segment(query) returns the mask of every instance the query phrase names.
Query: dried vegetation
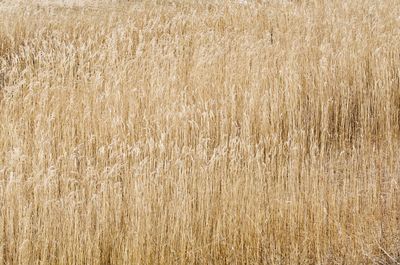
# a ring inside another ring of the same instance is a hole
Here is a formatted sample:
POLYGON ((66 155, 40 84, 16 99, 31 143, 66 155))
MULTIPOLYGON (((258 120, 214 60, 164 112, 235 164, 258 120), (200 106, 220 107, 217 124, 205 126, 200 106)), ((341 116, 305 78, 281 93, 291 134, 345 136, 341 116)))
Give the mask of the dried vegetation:
POLYGON ((274 1, 240 4, 229 1, 175 1, 98 2, 75 5, 0 2, 0 264, 108 264, 398 264, 400 260, 400 1, 354 0, 274 1))

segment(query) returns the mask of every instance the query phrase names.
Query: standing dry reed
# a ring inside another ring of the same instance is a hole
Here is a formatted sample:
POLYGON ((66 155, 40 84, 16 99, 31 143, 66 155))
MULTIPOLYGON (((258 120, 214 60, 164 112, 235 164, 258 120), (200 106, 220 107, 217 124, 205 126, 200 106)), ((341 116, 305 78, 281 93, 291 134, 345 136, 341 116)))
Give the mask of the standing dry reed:
POLYGON ((233 1, 148 1, 109 3, 94 1, 79 5, 48 4, 2 1, 0 8, 0 264, 66 264, 391 264, 400 264, 400 2, 396 0, 336 0, 248 2, 244 5, 233 1))

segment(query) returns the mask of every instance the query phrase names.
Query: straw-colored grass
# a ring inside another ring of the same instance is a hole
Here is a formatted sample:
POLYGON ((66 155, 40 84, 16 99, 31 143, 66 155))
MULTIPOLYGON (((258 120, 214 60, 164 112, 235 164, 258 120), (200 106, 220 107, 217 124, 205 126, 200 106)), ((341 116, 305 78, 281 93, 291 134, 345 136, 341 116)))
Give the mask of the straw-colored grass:
POLYGON ((104 265, 125 264, 400 264, 400 0, 332 0, 248 2, 244 5, 234 1, 139 1, 106 3, 101 1, 73 4, 3 1, 0 5, 0 264, 104 265))

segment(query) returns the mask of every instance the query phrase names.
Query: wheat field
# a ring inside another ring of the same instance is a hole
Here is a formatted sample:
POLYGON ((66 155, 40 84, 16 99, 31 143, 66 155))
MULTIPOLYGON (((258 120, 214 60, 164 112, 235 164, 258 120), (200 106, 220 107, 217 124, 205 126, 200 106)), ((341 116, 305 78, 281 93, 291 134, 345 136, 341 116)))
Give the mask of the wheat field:
POLYGON ((13 265, 230 264, 400 264, 400 1, 396 0, 213 1, 209 0, 65 1, 14 1, 2 0, 0 4, 0 265, 13 265))

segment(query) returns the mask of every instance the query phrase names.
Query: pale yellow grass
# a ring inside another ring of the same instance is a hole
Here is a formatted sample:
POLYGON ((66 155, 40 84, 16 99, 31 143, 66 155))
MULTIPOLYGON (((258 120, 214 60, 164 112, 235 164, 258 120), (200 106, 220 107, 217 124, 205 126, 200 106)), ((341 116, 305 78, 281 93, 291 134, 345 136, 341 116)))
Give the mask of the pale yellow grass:
POLYGON ((275 1, 253 3, 172 1, 100 2, 78 6, 72 5, 2 2, 0 8, 0 264, 105 264, 400 264, 400 1, 356 0, 275 1))

